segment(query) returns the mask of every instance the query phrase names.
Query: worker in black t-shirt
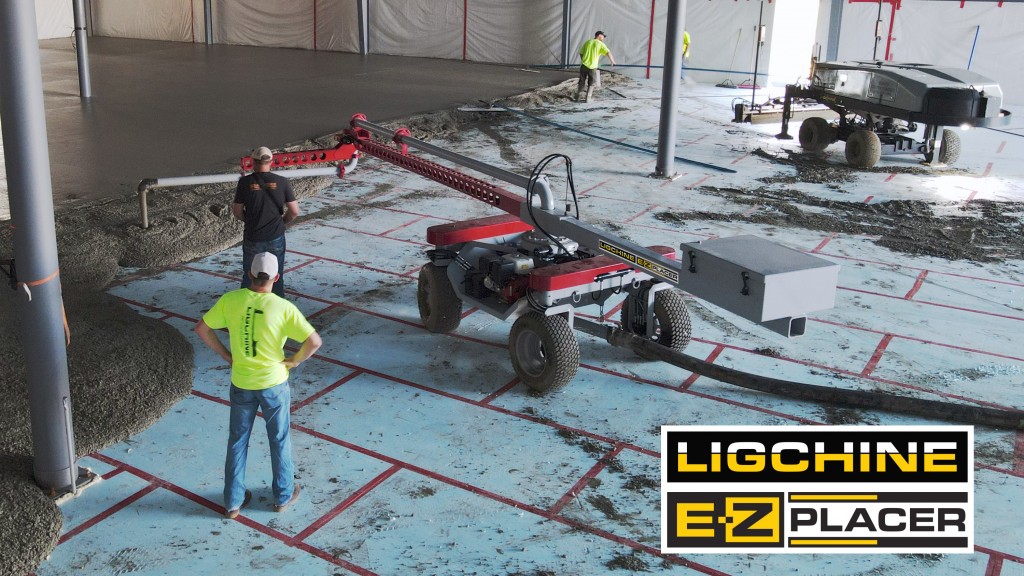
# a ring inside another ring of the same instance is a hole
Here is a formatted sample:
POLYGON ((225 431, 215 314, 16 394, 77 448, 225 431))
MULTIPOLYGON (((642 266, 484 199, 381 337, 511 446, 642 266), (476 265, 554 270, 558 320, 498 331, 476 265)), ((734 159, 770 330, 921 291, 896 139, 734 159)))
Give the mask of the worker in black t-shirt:
POLYGON ((248 288, 251 284, 249 273, 254 255, 269 251, 277 257, 280 279, 273 285, 273 292, 279 296, 284 297, 284 258, 286 249, 285 236, 285 225, 299 216, 299 208, 288 179, 271 172, 273 153, 266 147, 259 147, 252 153, 253 173, 239 179, 232 209, 234 217, 244 222, 242 279, 241 288, 248 288))

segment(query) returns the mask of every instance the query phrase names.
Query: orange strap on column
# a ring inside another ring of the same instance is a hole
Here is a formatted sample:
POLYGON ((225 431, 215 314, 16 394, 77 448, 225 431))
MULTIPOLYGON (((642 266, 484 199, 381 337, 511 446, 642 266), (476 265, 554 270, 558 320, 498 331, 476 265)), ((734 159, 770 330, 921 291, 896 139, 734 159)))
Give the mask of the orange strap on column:
POLYGON ((24 285, 30 287, 41 285, 53 279, 59 275, 59 268, 50 275, 44 278, 38 280, 26 282, 18 282, 19 285, 24 285))
MULTIPOLYGON (((24 282, 17 282, 18 286, 24 287, 30 302, 32 297, 29 288, 44 284, 59 276, 59 266, 58 269, 48 276, 44 278, 32 281, 24 282)), ((63 301, 62 302, 62 321, 65 338, 66 346, 70 346, 70 330, 63 301)))

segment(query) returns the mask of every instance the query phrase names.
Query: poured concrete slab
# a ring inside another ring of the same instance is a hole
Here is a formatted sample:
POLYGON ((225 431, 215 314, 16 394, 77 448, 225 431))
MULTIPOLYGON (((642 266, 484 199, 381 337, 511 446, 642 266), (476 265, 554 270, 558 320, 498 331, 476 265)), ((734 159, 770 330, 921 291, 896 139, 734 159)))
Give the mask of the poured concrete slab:
POLYGON ((76 56, 70 39, 41 40, 40 48, 54 199, 58 206, 72 200, 108 198, 135 191, 141 179, 180 176, 233 169, 241 157, 260 145, 281 146, 318 137, 347 127, 351 115, 360 111, 375 119, 384 120, 517 94, 536 87, 552 85, 569 77, 567 72, 447 60, 254 47, 96 37, 89 39, 92 97, 83 101, 79 96, 76 56))

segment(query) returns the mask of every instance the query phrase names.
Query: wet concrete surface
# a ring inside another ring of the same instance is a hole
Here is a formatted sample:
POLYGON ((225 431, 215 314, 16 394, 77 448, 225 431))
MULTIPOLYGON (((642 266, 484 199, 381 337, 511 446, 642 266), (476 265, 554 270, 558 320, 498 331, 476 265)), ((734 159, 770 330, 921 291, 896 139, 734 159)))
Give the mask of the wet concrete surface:
POLYGON ((43 40, 40 46, 54 200, 57 205, 83 199, 94 200, 134 192, 142 179, 221 171, 260 145, 279 146, 320 136, 347 127, 352 114, 361 112, 376 122, 516 94, 567 79, 571 73, 554 70, 528 70, 511 66, 435 59, 284 49, 95 37, 89 40, 92 98, 80 99, 76 56, 70 39, 43 40))

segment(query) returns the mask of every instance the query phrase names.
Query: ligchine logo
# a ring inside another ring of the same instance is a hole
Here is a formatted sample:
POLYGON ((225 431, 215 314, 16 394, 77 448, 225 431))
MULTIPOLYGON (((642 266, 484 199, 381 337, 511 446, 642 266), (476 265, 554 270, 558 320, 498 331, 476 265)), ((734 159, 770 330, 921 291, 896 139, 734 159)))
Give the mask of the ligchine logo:
POLYGON ((678 271, 643 257, 624 248, 614 245, 602 240, 599 243, 599 248, 608 253, 628 261, 652 274, 676 284, 679 282, 679 275, 678 271))
POLYGON ((748 551, 786 553, 813 552, 973 552, 973 428, 966 426, 915 427, 788 426, 772 427, 665 427, 662 431, 662 552, 748 551))
POLYGON ((676 459, 676 465, 668 469, 668 482, 907 482, 964 482, 967 477, 967 434, 942 430, 877 431, 868 429, 816 430, 811 434, 788 427, 770 427, 755 433, 725 431, 703 432, 694 430, 668 432, 667 444, 676 459))

